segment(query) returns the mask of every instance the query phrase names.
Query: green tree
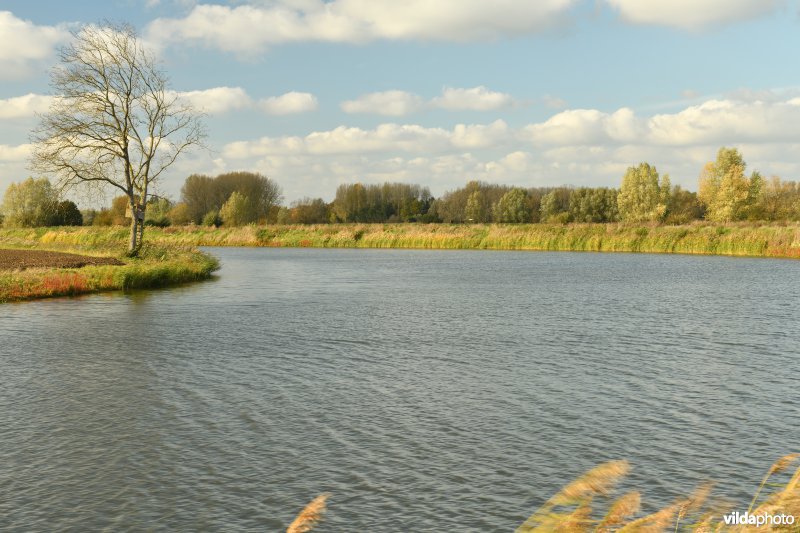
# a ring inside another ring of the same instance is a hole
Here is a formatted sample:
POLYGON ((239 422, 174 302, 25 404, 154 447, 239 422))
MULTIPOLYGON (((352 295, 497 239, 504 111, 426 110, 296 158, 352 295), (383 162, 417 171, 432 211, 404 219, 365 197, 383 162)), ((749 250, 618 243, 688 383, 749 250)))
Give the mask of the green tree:
POLYGON ((540 206, 540 221, 547 223, 567 223, 569 220, 569 200, 572 192, 567 188, 562 187, 551 190, 542 196, 540 206))
POLYGON ((288 211, 286 221, 297 224, 324 224, 330 222, 330 206, 320 198, 313 199, 307 198, 293 202, 290 210, 288 211))
POLYGON ((523 223, 531 221, 531 211, 527 193, 524 189, 518 188, 514 188, 503 195, 495 205, 494 210, 494 218, 496 222, 511 223, 523 223))
POLYGON ((55 225, 57 221, 58 193, 47 178, 34 179, 29 178, 18 184, 11 184, 5 192, 1 210, 4 216, 4 222, 5 226, 31 227, 55 225))
POLYGON ((56 213, 55 220, 53 225, 64 226, 83 226, 83 216, 75 203, 69 200, 63 200, 56 205, 56 213))
POLYGON ((465 218, 467 222, 478 223, 488 222, 489 211, 487 208, 487 202, 481 190, 475 190, 468 196, 465 208, 465 218))
POLYGON ((725 222, 747 218, 749 208, 757 203, 763 187, 763 180, 757 172, 749 179, 745 176, 746 163, 737 149, 722 147, 718 152, 716 161, 705 165, 700 177, 698 196, 706 209, 706 219, 717 222, 725 222))
POLYGON ((195 223, 201 223, 205 215, 211 211, 220 211, 231 195, 235 191, 246 197, 251 204, 250 209, 256 213, 256 219, 268 220, 270 214, 280 201, 282 197, 281 188, 276 182, 258 173, 241 171, 221 174, 213 178, 203 175, 191 175, 185 181, 181 191, 181 200, 186 204, 190 216, 195 223))
POLYGON ((618 219, 617 198, 617 190, 606 188, 579 188, 571 192, 569 199, 569 210, 570 220, 574 222, 590 222, 599 223, 616 221, 618 219))
POLYGON ((623 221, 628 222, 663 221, 667 214, 671 187, 668 175, 664 175, 660 180, 656 167, 642 162, 638 167, 629 167, 624 175, 621 187, 617 197, 617 203, 620 217, 623 221))
POLYGON ((220 216, 223 222, 227 226, 240 226, 256 222, 258 218, 258 213, 254 206, 255 204, 246 196, 238 191, 234 191, 229 198, 220 211, 220 216))
POLYGON ((170 225, 171 221, 169 217, 169 213, 173 206, 172 202, 169 199, 160 197, 152 197, 148 202, 146 213, 145 224, 151 226, 162 227, 166 227, 170 225))

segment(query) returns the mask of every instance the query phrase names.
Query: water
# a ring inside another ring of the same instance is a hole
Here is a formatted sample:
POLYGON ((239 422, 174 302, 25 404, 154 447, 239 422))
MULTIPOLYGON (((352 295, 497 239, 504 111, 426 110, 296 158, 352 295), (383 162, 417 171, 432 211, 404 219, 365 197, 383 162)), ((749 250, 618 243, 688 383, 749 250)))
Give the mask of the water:
POLYGON ((797 385, 800 332, 800 261, 613 254, 279 249, 212 249, 224 264, 217 280, 176 289, 35 302, 0 306, 0 531, 157 530, 281 531, 305 503, 324 490, 332 493, 325 521, 317 531, 511 531, 561 486, 603 460, 626 458, 634 468, 624 487, 640 488, 647 510, 669 502, 707 479, 718 480, 717 493, 745 506, 771 461, 796 449, 800 438, 797 385))

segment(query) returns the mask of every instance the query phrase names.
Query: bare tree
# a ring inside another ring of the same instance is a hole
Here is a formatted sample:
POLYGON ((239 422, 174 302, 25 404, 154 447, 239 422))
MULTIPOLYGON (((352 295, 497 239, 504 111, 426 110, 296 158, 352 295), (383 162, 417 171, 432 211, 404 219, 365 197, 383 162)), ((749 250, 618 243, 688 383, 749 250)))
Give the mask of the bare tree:
POLYGON ((56 176, 63 189, 83 185, 121 189, 128 199, 131 222, 128 255, 137 255, 142 245, 145 215, 149 190, 182 153, 192 146, 201 144, 204 137, 201 115, 167 88, 167 79, 151 53, 146 50, 131 25, 86 26, 73 34, 74 40, 60 51, 60 63, 52 70, 51 81, 56 97, 49 111, 40 117, 40 124, 31 136, 35 145, 31 166, 35 171, 56 176))

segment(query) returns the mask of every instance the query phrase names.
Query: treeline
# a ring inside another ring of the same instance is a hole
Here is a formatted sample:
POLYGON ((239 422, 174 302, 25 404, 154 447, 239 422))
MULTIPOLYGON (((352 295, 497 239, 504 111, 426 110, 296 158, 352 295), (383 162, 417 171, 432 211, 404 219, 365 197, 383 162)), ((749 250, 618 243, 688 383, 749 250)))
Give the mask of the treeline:
POLYGON ((328 204, 321 198, 305 198, 279 210, 277 218, 277 223, 288 223, 311 224, 337 222, 431 222, 436 220, 428 214, 434 200, 427 187, 400 183, 385 183, 381 185, 354 183, 340 185, 337 189, 334 201, 328 204))
MULTIPOLYGON (((274 181, 257 173, 235 172, 216 176, 192 175, 185 180, 179 202, 153 195, 147 203, 145 224, 156 226, 182 225, 229 226, 270 223, 291 224, 426 222, 431 223, 581 223, 642 222, 680 224, 703 219, 716 222, 749 221, 800 221, 800 184, 775 177, 766 180, 757 172, 745 175, 746 164, 737 149, 721 147, 715 161, 707 163, 700 174, 697 193, 671 185, 669 175, 660 176, 655 166, 645 163, 627 169, 618 188, 598 187, 552 187, 524 188, 471 181, 461 188, 444 193, 440 198, 434 198, 426 186, 400 183, 369 184, 355 183, 340 185, 332 202, 319 198, 305 198, 281 207, 281 189, 274 181)), ((46 179, 29 180, 9 187, 0 210, 7 226, 76 225, 127 225, 127 197, 115 198, 108 209, 79 211, 73 202, 59 200, 55 190, 46 179)))

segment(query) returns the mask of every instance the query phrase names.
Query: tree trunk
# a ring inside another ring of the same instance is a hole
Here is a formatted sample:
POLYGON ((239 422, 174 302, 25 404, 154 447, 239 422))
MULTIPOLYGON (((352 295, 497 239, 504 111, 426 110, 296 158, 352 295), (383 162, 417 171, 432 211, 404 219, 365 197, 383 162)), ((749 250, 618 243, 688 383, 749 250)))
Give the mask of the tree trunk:
POLYGON ((140 246, 140 242, 139 229, 137 225, 137 217, 133 213, 131 219, 130 235, 128 248, 127 255, 130 257, 135 257, 138 253, 140 246))

